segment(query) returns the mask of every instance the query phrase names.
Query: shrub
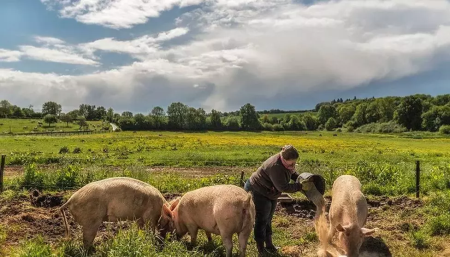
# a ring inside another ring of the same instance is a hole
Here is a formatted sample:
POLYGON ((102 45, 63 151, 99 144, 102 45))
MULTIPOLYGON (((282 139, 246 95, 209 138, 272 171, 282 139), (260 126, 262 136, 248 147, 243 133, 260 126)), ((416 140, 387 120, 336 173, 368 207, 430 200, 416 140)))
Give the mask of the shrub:
POLYGON ((428 224, 430 229, 431 235, 435 236, 438 235, 450 235, 450 214, 446 213, 440 215, 436 217, 431 218, 428 224))
POLYGON ((57 172, 56 184, 57 188, 62 189, 74 188, 76 187, 78 183, 77 182, 79 175, 80 177, 80 173, 79 169, 74 166, 69 165, 68 167, 62 169, 57 172))
POLYGON ((44 189, 44 180, 45 176, 42 172, 38 171, 35 164, 30 164, 26 166, 24 176, 20 183, 20 187, 28 189, 33 188, 40 190, 44 189))
POLYGON ((442 134, 450 134, 450 125, 444 125, 440 127, 439 132, 442 134))
POLYGON ((75 154, 80 153, 82 152, 81 148, 77 147, 73 150, 73 153, 77 153, 75 154))
POLYGON ((60 148, 59 153, 60 154, 70 153, 69 152, 69 148, 66 146, 64 146, 60 148))
POLYGON ((273 126, 273 130, 276 131, 284 131, 284 127, 280 124, 276 124, 274 125, 273 126))
POLYGON ((264 131, 265 130, 272 131, 273 129, 273 125, 269 123, 264 123, 263 126, 264 131))
POLYGON ((425 249, 429 247, 430 245, 430 239, 428 235, 421 230, 416 232, 411 233, 411 242, 414 247, 418 249, 425 249))

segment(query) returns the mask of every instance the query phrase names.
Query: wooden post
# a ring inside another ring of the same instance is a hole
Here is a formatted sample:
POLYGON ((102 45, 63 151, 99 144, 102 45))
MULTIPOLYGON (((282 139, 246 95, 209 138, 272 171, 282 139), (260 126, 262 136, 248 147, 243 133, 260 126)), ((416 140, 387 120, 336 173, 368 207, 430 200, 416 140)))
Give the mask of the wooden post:
POLYGON ((420 161, 416 161, 416 198, 419 198, 420 196, 420 161))
POLYGON ((3 192, 4 188, 3 181, 4 170, 6 155, 2 155, 1 157, 0 172, 0 193, 3 192))
POLYGON ((244 175, 244 171, 241 172, 240 182, 240 186, 243 187, 244 187, 244 183, 243 179, 244 175))

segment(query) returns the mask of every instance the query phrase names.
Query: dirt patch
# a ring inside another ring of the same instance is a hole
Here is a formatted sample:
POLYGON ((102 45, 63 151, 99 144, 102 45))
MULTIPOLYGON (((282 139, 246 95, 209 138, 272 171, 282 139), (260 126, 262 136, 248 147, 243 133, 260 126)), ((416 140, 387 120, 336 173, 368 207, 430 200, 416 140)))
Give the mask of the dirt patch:
POLYGON ((30 201, 33 206, 49 208, 62 205, 63 197, 61 194, 52 195, 50 194, 42 195, 40 191, 36 190, 33 190, 30 194, 30 201))
POLYGON ((314 204, 311 202, 307 200, 296 200, 290 203, 281 203, 277 205, 277 207, 276 211, 280 211, 283 212, 288 215, 294 216, 300 218, 308 219, 312 220, 314 217, 316 212, 316 208, 314 204))

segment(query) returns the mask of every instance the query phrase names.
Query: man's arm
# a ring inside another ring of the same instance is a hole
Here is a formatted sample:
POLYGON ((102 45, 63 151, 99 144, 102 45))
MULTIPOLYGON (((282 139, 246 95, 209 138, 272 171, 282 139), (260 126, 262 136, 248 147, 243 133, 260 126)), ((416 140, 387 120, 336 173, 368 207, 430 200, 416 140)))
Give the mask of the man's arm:
POLYGON ((285 181, 285 179, 282 175, 283 171, 279 170, 281 171, 269 172, 269 176, 276 189, 281 192, 292 193, 296 192, 301 190, 302 188, 301 184, 296 182, 292 184, 291 184, 287 181, 285 181))

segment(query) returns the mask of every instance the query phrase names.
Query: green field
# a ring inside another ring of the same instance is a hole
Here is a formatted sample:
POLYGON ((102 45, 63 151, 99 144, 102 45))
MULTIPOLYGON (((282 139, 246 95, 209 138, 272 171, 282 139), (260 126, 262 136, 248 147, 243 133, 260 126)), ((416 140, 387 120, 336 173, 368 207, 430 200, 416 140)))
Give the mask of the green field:
MULTIPOLYGON (((66 199, 78 188, 92 181, 114 176, 127 176, 134 177, 152 184, 164 194, 180 194, 200 187, 217 184, 239 184, 240 172, 244 172, 244 180, 269 156, 278 152, 283 145, 292 144, 300 150, 299 172, 310 172, 323 175, 327 182, 327 196, 332 184, 338 175, 349 174, 357 176, 363 184, 363 191, 371 201, 387 202, 390 198, 395 204, 371 208, 368 226, 381 228, 377 234, 389 247, 394 256, 445 256, 446 244, 450 238, 450 224, 448 214, 450 210, 450 138, 432 133, 373 134, 313 132, 256 133, 246 132, 218 132, 190 133, 161 131, 157 132, 124 132, 60 137, 42 136, 0 136, 0 154, 7 154, 5 181, 6 191, 0 197, 1 213, 14 213, 19 216, 0 224, 0 243, 4 242, 6 246, 1 252, 14 256, 37 256, 37 251, 45 251, 41 256, 85 256, 81 253, 79 229, 75 231, 75 238, 67 242, 63 241, 61 236, 54 239, 49 232, 36 230, 34 224, 47 224, 57 210, 31 207, 26 201, 27 189, 36 188, 52 193, 62 192, 66 199), (421 175, 421 194, 423 199, 419 204, 410 199, 415 195, 415 173, 416 161, 420 161, 421 175), (29 225, 20 220, 23 215, 33 216, 34 223, 29 225), (26 240, 28 233, 33 233, 34 240, 26 240), (30 229, 22 236, 17 236, 24 228, 30 229), (42 239, 35 237, 41 235, 42 239)), ((199 246, 193 249, 185 242, 168 242, 163 251, 146 242, 152 242, 153 238, 135 229, 119 231, 115 230, 103 232, 97 244, 97 256, 223 256, 224 251, 219 237, 215 237, 215 244, 209 244, 201 231, 199 246)), ((314 256, 318 243, 312 223, 278 210, 274 222, 276 243, 282 247, 282 256, 314 256)), ((256 256, 255 244, 252 238, 249 243, 249 256, 256 256)), ((306 198, 297 192, 294 197, 300 200, 306 198)))
MULTIPOLYGON (((49 132, 70 131, 75 131, 79 130, 80 126, 75 123, 67 123, 59 121, 56 123, 50 125, 43 122, 43 120, 37 119, 0 119, 0 134, 17 133, 45 132, 49 132), (39 126, 38 122, 42 122, 42 126, 39 126)), ((100 130, 102 126, 102 121, 87 121, 90 130, 100 130)))

